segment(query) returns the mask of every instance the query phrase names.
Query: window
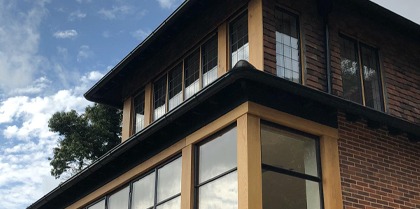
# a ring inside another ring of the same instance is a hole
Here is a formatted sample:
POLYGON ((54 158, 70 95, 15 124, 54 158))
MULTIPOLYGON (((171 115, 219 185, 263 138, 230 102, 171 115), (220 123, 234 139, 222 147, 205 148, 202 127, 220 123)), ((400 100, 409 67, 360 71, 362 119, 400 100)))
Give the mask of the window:
POLYGON ((151 171, 139 179, 132 182, 127 186, 120 190, 104 198, 104 199, 89 206, 85 209, 128 209, 131 204, 130 209, 180 209, 181 205, 180 199, 181 191, 181 182, 182 164, 181 156, 169 162, 156 168, 151 171))
POLYGON ((108 197, 108 209, 128 209, 129 201, 129 190, 130 190, 129 186, 128 186, 123 189, 108 197))
POLYGON ((380 111, 384 111, 381 82, 378 58, 378 53, 376 49, 349 38, 341 36, 341 66, 342 74, 343 96, 344 98, 380 111))
POLYGON ((180 204, 181 182, 181 158, 177 158, 177 159, 167 164, 162 167, 156 169, 152 172, 133 183, 132 190, 132 209, 180 209, 181 203, 180 204))
POLYGON ((169 70, 168 77, 168 85, 169 85, 168 89, 169 93, 169 106, 168 110, 172 110, 173 108, 177 106, 183 101, 182 88, 182 66, 183 65, 179 64, 170 71, 169 70))
POLYGON ((248 33, 248 24, 247 13, 244 13, 231 23, 229 28, 230 34, 230 42, 231 60, 230 58, 231 64, 232 69, 236 63, 241 60, 249 60, 249 54, 248 33))
POLYGON ((277 76, 284 78, 284 79, 299 83, 301 82, 300 51, 299 28, 298 16, 288 12, 281 9, 277 8, 275 13, 276 25, 276 69, 277 76))
POLYGON ((145 97, 144 92, 143 92, 134 97, 133 107, 134 105, 134 118, 133 129, 135 133, 136 133, 143 129, 144 127, 144 113, 145 97))
POLYGON ((105 209, 105 199, 102 200, 87 207, 87 209, 105 209))
POLYGON ((155 121, 156 120, 166 113, 166 76, 164 76, 155 82, 153 87, 154 93, 154 103, 153 101, 154 107, 154 113, 153 117, 155 121))
POLYGON ((184 65, 185 85, 185 99, 187 99, 199 91, 199 81, 200 55, 198 50, 197 50, 194 52, 188 57, 184 60, 184 65))
POLYGON ((217 40, 217 36, 213 36, 206 42, 195 50, 188 56, 184 58, 181 62, 167 72, 153 84, 153 106, 154 110, 153 115, 153 120, 157 120, 167 112, 170 111, 195 94, 202 88, 203 88, 212 82, 217 79, 217 55, 218 51, 217 40))
POLYGON ((218 41, 216 36, 214 36, 202 46, 202 82, 203 88, 212 82, 217 78, 217 67, 218 59, 217 61, 218 45, 218 41))
POLYGON ((198 195, 197 204, 199 209, 234 209, 238 208, 238 191, 237 168, 236 127, 234 127, 221 133, 216 137, 210 141, 199 146, 197 150, 197 154, 198 158, 197 163, 198 174, 196 178, 196 194, 198 195))
POLYGON ((321 182, 319 160, 319 145, 318 140, 312 137, 301 134, 288 130, 264 124, 261 127, 262 165, 263 209, 285 208, 296 209, 322 209, 321 194, 321 182))

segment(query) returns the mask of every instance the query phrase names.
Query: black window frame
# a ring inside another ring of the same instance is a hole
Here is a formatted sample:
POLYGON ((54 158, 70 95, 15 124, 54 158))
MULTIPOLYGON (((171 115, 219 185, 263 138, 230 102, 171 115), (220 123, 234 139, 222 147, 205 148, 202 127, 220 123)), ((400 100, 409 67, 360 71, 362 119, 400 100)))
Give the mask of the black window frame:
MULTIPOLYGON (((283 13, 293 17, 296 19, 296 23, 295 27, 297 36, 297 45, 298 59, 295 61, 298 61, 298 68, 299 72, 298 73, 299 77, 297 82, 295 83, 303 84, 304 75, 303 71, 303 67, 302 58, 303 54, 301 44, 301 39, 300 16, 297 12, 294 12, 289 9, 276 5, 275 8, 275 29, 274 33, 278 32, 278 28, 277 28, 280 17, 279 18, 279 13, 283 13)), ((277 69, 279 66, 277 62, 277 48, 276 50, 276 76, 294 82, 293 79, 291 80, 285 77, 285 75, 279 75, 277 71, 279 71, 277 69)), ((277 43, 276 34, 274 34, 276 44, 277 46, 277 43)), ((290 57, 291 61, 293 62, 293 57, 290 57)), ((283 60, 285 56, 283 53, 283 60)), ((291 67, 293 68, 293 63, 291 67)), ((292 68, 292 73, 294 72, 292 68)))
MULTIPOLYGON (((366 107, 371 108, 378 111, 384 112, 386 111, 385 98, 385 90, 383 82, 383 74, 381 66, 379 49, 376 47, 368 44, 356 38, 347 35, 339 32, 340 44, 340 50, 343 50, 342 45, 343 40, 349 41, 353 43, 355 47, 355 56, 357 59, 357 69, 358 73, 357 74, 359 93, 361 96, 361 102, 354 101, 349 99, 348 100, 362 105, 366 107), (377 65, 378 86, 378 90, 379 102, 380 106, 379 109, 374 107, 368 106, 366 103, 366 94, 364 72, 363 68, 364 64, 362 52, 362 47, 372 50, 375 54, 375 61, 377 65)), ((343 70, 340 66, 340 72, 342 77, 343 70)), ((343 97, 344 95, 344 84, 342 84, 343 97)), ((342 60, 342 53, 340 53, 340 63, 342 60)))
POLYGON ((145 115, 145 92, 146 91, 142 90, 133 97, 133 106, 132 123, 132 131, 130 131, 134 134, 140 131, 145 128, 145 123, 144 121, 146 116, 145 115), (139 130, 137 130, 137 107, 140 105, 136 105, 136 98, 143 98, 142 101, 142 105, 143 121, 142 128, 139 130))
MULTIPOLYGON (((319 136, 314 135, 301 131, 285 126, 281 125, 265 120, 261 120, 260 124, 260 134, 263 125, 282 130, 291 133, 303 136, 307 138, 311 138, 315 141, 316 155, 317 171, 318 177, 307 174, 289 170, 269 165, 263 163, 261 158, 261 171, 266 170, 276 173, 311 181, 319 184, 319 188, 320 208, 323 209, 324 207, 323 183, 322 178, 322 174, 321 155, 320 153, 321 149, 320 140, 321 140, 319 136)), ((262 152, 262 137, 261 139, 261 154, 262 152)))
MULTIPOLYGON (((248 10, 246 10, 241 12, 236 16, 229 21, 228 26, 228 42, 229 52, 228 56, 229 60, 229 65, 228 69, 232 69, 236 63, 233 63, 233 58, 232 53, 234 52, 232 46, 238 43, 239 41, 240 40, 245 39, 244 37, 245 35, 240 38, 237 38, 236 42, 233 42, 232 33, 234 31, 233 26, 236 23, 240 21, 246 21, 246 24, 244 24, 246 27, 246 36, 246 42, 240 47, 236 47, 235 50, 236 51, 240 48, 244 46, 246 44, 248 44, 248 60, 246 61, 249 61, 249 28, 248 24, 249 24, 248 14, 248 10)), ((239 60, 235 61, 238 62, 239 60)))

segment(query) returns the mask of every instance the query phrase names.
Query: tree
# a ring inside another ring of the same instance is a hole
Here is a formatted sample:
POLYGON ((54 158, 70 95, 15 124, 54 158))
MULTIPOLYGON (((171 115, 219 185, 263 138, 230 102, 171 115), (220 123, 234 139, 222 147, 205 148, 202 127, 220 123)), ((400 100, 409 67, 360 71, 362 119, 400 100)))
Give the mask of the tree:
POLYGON ((121 111, 111 107, 95 103, 93 106, 89 106, 85 108, 85 113, 80 115, 74 110, 67 112, 56 112, 49 120, 48 125, 51 131, 59 134, 60 138, 57 146, 53 151, 53 158, 49 158, 52 168, 51 173, 55 178, 59 178, 63 174, 72 175, 79 171, 120 143, 121 123, 122 114, 121 111))

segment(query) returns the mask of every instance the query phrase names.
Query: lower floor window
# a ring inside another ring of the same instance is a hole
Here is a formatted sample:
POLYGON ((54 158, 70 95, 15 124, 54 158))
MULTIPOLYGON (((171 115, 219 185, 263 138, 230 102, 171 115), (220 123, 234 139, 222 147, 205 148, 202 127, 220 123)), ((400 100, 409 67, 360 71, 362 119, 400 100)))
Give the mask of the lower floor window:
POLYGON ((196 180, 196 190, 198 205, 197 203, 199 209, 238 209, 238 189, 237 166, 236 128, 232 128, 219 134, 215 138, 199 146, 197 150, 198 162, 198 174, 196 180))
POLYGON ((270 209, 284 208, 293 209, 322 209, 322 200, 321 183, 318 152, 319 150, 318 140, 314 137, 273 126, 262 124, 261 129, 262 161, 262 173, 263 209, 270 209))

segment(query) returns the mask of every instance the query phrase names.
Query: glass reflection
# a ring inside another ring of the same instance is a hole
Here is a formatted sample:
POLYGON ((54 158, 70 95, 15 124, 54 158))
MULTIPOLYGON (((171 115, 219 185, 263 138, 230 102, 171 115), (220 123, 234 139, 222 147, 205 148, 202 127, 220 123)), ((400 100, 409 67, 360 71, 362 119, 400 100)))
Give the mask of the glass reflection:
POLYGON ((146 209, 152 206, 153 206, 154 202, 155 180, 155 174, 154 172, 133 183, 132 200, 132 209, 146 209))
POLYGON ((180 197, 177 197, 169 201, 157 206, 156 208, 159 209, 180 209, 181 201, 180 197))
POLYGON ((356 47, 356 43, 350 40, 342 38, 341 47, 341 61, 342 77, 343 93, 343 97, 347 99, 358 103, 362 103, 362 94, 360 86, 361 86, 360 79, 360 73, 358 59, 358 55, 356 47))
POLYGON ((199 206, 199 209, 234 209, 238 208, 238 190, 237 173, 236 171, 204 185, 199 188, 199 198, 198 202, 199 206))
POLYGON ((280 208, 295 209, 319 209, 321 208, 319 183, 286 175, 269 171, 263 171, 262 179, 263 183, 263 209, 276 209, 280 208))
POLYGON ((128 209, 129 197, 129 187, 127 187, 110 196, 108 200, 108 209, 128 209))
POLYGON ((102 200, 87 208, 90 209, 105 209, 105 200, 106 199, 102 200))
POLYGON ((289 132, 266 125, 261 125, 262 160, 262 163, 281 168, 314 176, 318 176, 316 149, 316 140, 300 135, 289 132))
POLYGON ((159 202, 180 193, 181 189, 181 158, 179 158, 166 165, 158 170, 158 176, 157 197, 157 201, 159 202))
POLYGON ((361 45, 361 52, 363 67, 364 90, 365 96, 365 102, 366 106, 371 107, 378 110, 382 110, 383 108, 382 101, 380 93, 381 92, 380 85, 379 69, 378 58, 376 50, 366 46, 361 45))
POLYGON ((220 136, 207 143, 200 146, 199 151, 200 155, 199 160, 199 184, 214 177, 236 167, 237 163, 236 132, 236 127, 224 133, 220 136))
POLYGON ((249 60, 249 54, 248 33, 248 23, 247 16, 248 15, 244 14, 236 20, 230 25, 230 38, 231 60, 231 67, 235 67, 233 66, 240 60, 249 60))

